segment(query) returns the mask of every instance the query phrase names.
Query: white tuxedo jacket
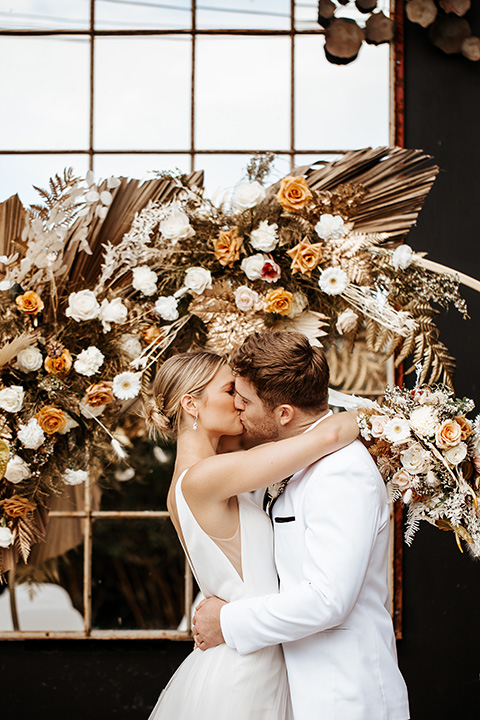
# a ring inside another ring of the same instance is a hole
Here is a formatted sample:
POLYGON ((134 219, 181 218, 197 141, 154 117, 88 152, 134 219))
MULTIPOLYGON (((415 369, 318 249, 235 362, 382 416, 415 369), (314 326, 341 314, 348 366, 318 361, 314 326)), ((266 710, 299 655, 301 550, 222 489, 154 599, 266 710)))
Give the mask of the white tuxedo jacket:
POLYGON ((221 609, 221 624, 226 643, 243 655, 273 644, 282 643, 287 666, 295 720, 407 720, 409 716, 406 686, 397 665, 395 639, 390 615, 387 570, 389 535, 389 510, 384 483, 370 455, 360 441, 355 442, 294 475, 273 508, 275 555, 281 593, 229 603, 221 609))

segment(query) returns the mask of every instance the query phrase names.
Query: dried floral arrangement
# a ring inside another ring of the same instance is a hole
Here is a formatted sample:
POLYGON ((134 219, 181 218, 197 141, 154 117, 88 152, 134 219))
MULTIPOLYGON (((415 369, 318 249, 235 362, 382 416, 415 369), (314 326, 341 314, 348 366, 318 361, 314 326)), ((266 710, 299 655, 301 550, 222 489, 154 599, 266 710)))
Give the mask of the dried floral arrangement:
POLYGON ((204 196, 201 171, 187 176, 164 173, 146 182, 113 177, 96 185, 91 174, 80 180, 69 171, 51 180, 49 191, 40 191, 42 204, 25 210, 16 195, 0 205, 0 259, 4 268, 0 281, 0 523, 1 573, 13 565, 19 555, 26 563, 32 544, 42 540, 50 497, 70 486, 95 479, 107 462, 121 462, 129 409, 149 382, 161 355, 203 345, 227 356, 250 332, 272 328, 299 330, 314 343, 333 346, 338 338, 353 344, 360 331, 373 351, 397 352, 397 363, 406 362, 408 372, 420 361, 424 364, 420 382, 452 384, 453 359, 439 339, 435 321, 436 305, 454 304, 464 316, 467 310, 458 290, 459 277, 416 253, 402 241, 416 219, 439 169, 421 152, 391 147, 347 152, 338 162, 301 168, 267 189, 263 185, 272 158, 256 156, 230 197, 215 205, 204 196))
POLYGON ((397 387, 387 388, 381 407, 375 402, 369 410, 359 415, 359 424, 362 436, 373 443, 369 448, 385 481, 392 500, 401 498, 408 509, 405 541, 411 543, 421 521, 426 521, 440 529, 454 531, 459 548, 463 552, 460 538, 465 541, 472 557, 480 558, 480 506, 478 500, 480 493, 480 415, 472 422, 464 416, 475 408, 472 400, 454 398, 452 389, 442 386, 417 385, 411 391, 397 387))

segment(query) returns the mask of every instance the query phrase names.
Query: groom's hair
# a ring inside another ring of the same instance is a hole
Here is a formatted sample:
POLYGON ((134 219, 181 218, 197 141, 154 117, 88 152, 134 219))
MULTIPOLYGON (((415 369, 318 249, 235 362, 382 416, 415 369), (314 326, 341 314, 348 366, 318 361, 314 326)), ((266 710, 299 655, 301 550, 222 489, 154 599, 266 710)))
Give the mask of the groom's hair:
POLYGON ((251 382, 264 405, 271 409, 282 404, 289 404, 308 412, 324 411, 328 408, 329 367, 323 352, 320 347, 312 347, 307 337, 300 333, 287 331, 255 333, 247 337, 232 359, 233 372, 251 382))

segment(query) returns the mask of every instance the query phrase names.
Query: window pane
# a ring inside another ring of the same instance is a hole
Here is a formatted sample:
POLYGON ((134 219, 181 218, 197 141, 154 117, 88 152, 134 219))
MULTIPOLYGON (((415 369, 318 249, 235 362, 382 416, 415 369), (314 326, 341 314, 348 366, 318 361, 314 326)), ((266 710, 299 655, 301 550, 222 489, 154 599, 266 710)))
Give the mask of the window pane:
POLYGON ((0 67, 10 69, 0 75, 0 94, 4 111, 0 115, 0 149, 88 149, 89 113, 89 41, 79 36, 66 37, 13 38, 5 37, 0 38, 0 67))
POLYGON ((139 519, 123 519, 119 520, 97 519, 93 528, 92 611, 92 626, 97 629, 135 629, 178 628, 184 613, 184 555, 170 519, 147 520, 139 519))
MULTIPOLYGON (((237 183, 246 178, 245 170, 251 158, 249 155, 234 154, 204 155, 200 154, 195 157, 195 170, 205 170, 205 186, 207 196, 217 202, 225 192, 231 191, 237 183)), ((276 156, 269 175, 264 181, 266 186, 274 183, 290 172, 290 158, 284 154, 276 156)))
POLYGON ((191 29, 191 0, 172 0, 168 3, 160 3, 156 0, 100 0, 96 0, 95 19, 95 29, 191 29))
POLYGON ((290 51, 288 38, 256 37, 199 37, 197 43, 196 104, 196 147, 202 149, 248 149, 252 148, 279 149, 289 148, 290 51))
POLYGON ((72 167, 76 175, 84 177, 88 169, 88 155, 44 154, 40 155, 0 155, 0 203, 15 193, 19 195, 22 202, 25 206, 40 202, 40 196, 33 186, 48 189, 48 180, 56 174, 62 175, 64 168, 72 167))
POLYGON ((313 36, 296 38, 296 60, 295 127, 296 147, 300 149, 352 149, 389 144, 389 46, 372 47, 364 44, 356 61, 348 66, 333 65, 325 60, 323 48, 323 39, 313 36))
POLYGON ((112 175, 144 179, 152 178, 156 172, 163 171, 174 171, 178 170, 184 173, 190 173, 190 155, 151 154, 145 154, 98 154, 94 156, 94 171, 96 177, 106 178, 112 175))
MULTIPOLYGON (((322 27, 318 22, 318 0, 299 0, 295 5, 295 26, 297 30, 316 29, 322 29, 322 27)), ((335 12, 335 17, 345 17, 354 19, 363 27, 369 15, 359 12, 352 1, 345 5, 341 5, 337 2, 337 9, 335 12)), ((382 10, 388 17, 390 10, 390 0, 377 0, 375 12, 382 10)))
POLYGON ((90 21, 90 0, 39 0, 0 0, 0 28, 9 29, 88 29, 90 21))
POLYGON ((188 149, 190 142, 190 90, 191 68, 191 40, 183 37, 154 38, 143 37, 139 38, 99 38, 96 43, 95 88, 95 143, 98 149, 188 149))
POLYGON ((205 2, 198 0, 197 7, 197 26, 202 29, 227 29, 231 28, 289 30, 290 26, 290 0, 234 0, 228 4, 223 0, 209 0, 205 2))

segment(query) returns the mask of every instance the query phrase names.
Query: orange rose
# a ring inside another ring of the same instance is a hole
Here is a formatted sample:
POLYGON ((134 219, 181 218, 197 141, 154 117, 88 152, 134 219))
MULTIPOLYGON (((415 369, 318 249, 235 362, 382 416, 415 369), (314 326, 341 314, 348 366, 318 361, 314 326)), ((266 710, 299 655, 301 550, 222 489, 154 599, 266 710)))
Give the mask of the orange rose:
POLYGON ((318 264, 322 258, 322 245, 319 243, 312 244, 307 240, 303 240, 286 253, 292 258, 291 270, 293 275, 297 272, 310 275, 312 271, 318 264))
POLYGON ((284 209, 292 211, 298 211, 308 204, 312 200, 313 196, 311 191, 305 179, 302 177, 287 176, 281 180, 281 186, 277 196, 277 200, 284 209))
POLYGON ((287 315, 290 311, 293 299, 293 295, 291 292, 287 291, 282 288, 278 288, 269 292, 265 298, 265 311, 271 313, 276 313, 282 315, 287 315))
POLYGON ((14 495, 12 497, 2 501, 2 503, 6 515, 13 518, 25 517, 29 512, 33 512, 37 506, 32 503, 26 498, 14 495))
POLYGON ((59 357, 47 356, 44 363, 45 370, 50 374, 59 375, 66 375, 70 371, 72 364, 72 357, 70 352, 65 348, 59 357))
POLYGON ((461 440, 463 441, 467 439, 471 435, 473 431, 471 426, 464 416, 455 417, 455 422, 460 426, 461 430, 461 440))
POLYGON ((103 381, 89 386, 86 390, 86 404, 93 407, 96 407, 109 404, 114 402, 114 396, 112 390, 112 383, 110 382, 103 381))
POLYGON ((443 448, 454 447, 460 443, 462 435, 462 430, 460 425, 454 420, 446 420, 436 429, 436 442, 438 447, 443 448))
POLYGON ((65 414, 62 410, 52 406, 48 406, 41 409, 35 416, 39 425, 44 432, 48 434, 52 434, 56 432, 60 432, 65 428, 67 421, 65 414))
POLYGON ((145 341, 149 344, 155 340, 160 341, 164 338, 164 334, 161 328, 155 325, 150 325, 143 333, 143 337, 145 341))
POLYGON ((219 237, 214 240, 214 253, 216 258, 222 266, 233 266, 234 262, 238 260, 240 255, 240 249, 242 245, 242 238, 238 237, 238 228, 234 228, 227 231, 225 230, 220 232, 219 237))
POLYGON ((15 301, 20 310, 21 310, 27 314, 37 315, 44 307, 44 304, 39 295, 33 291, 28 291, 21 295, 17 296, 16 301, 15 301))

